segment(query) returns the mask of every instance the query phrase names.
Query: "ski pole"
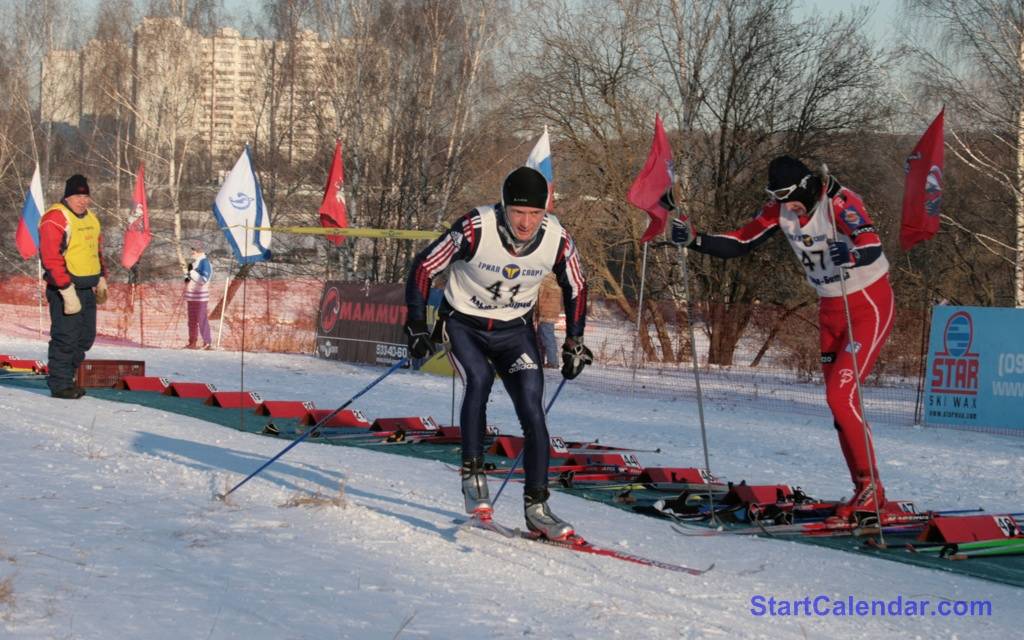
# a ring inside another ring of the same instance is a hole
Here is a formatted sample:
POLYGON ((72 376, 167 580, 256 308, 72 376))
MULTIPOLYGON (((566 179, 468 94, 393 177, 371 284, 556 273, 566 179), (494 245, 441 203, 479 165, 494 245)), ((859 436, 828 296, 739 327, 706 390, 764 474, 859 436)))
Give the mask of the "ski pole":
MULTIPOLYGON (((853 326, 846 284, 847 271, 845 266, 839 265, 839 281, 847 329, 847 335, 853 370, 857 404, 861 422, 863 435, 867 449, 869 471, 876 518, 879 524, 879 540, 881 545, 885 546, 881 515, 882 506, 878 500, 878 488, 880 480, 875 464, 875 453, 865 411, 858 359, 859 346, 854 337, 853 326)), ((827 165, 822 163, 819 171, 822 183, 822 197, 826 205, 825 211, 831 226, 831 244, 836 244, 838 235, 832 199, 828 194, 830 175, 827 165)))
MULTIPOLYGON (((680 258, 682 269, 682 277, 686 296, 687 322, 692 355, 692 366, 694 377, 701 437, 705 464, 705 470, 709 478, 713 478, 710 467, 708 442, 707 437, 700 372, 693 320, 693 309, 690 278, 688 267, 688 254, 686 246, 681 246, 680 251, 680 258)), ((717 523, 714 506, 714 499, 709 480, 707 493, 712 515, 711 523, 717 523)))
MULTIPOLYGON (((523 457, 525 450, 525 445, 517 456, 503 480, 496 494, 494 499, 491 503, 493 510, 493 505, 497 502, 504 489, 523 457)), ((568 379, 563 377, 545 410, 546 417, 568 379)))
POLYGON ((353 402, 410 360, 406 357, 398 361, 385 372, 340 406, 307 430, 276 455, 267 461, 228 491, 222 494, 217 494, 216 498, 223 501, 232 493, 301 442, 307 437, 346 408, 353 402))

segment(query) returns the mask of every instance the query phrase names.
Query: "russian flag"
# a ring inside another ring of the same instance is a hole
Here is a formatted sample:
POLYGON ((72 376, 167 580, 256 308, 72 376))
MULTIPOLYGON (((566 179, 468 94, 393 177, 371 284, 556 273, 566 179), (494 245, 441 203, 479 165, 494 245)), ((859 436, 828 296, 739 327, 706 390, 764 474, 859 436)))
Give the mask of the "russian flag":
POLYGON ((553 205, 554 184, 553 179, 553 169, 548 129, 545 124, 544 132, 530 153, 526 162, 525 166, 536 169, 544 176, 548 183, 548 198, 546 207, 549 211, 553 205))
POLYGON ((39 245, 39 226, 43 209, 43 200, 39 167, 37 162, 28 192, 26 194, 18 227, 16 233, 16 246, 23 259, 28 259, 36 255, 39 245))

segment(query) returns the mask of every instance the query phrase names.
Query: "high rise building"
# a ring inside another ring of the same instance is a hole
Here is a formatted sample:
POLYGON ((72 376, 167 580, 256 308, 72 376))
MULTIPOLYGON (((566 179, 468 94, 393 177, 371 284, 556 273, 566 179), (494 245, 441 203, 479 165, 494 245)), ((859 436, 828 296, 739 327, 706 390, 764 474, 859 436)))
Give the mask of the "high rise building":
POLYGON ((287 160, 315 150, 321 133, 318 122, 334 120, 330 101, 321 100, 318 85, 319 71, 327 62, 330 46, 311 31, 301 32, 290 42, 244 37, 233 28, 221 28, 208 38, 184 25, 179 18, 145 18, 136 28, 127 56, 129 71, 120 80, 98 92, 91 90, 113 50, 109 43, 88 42, 81 51, 53 50, 45 57, 43 67, 42 120, 77 127, 87 118, 95 121, 112 116, 120 103, 122 118, 131 113, 134 142, 143 150, 184 144, 209 153, 215 167, 235 158, 245 142, 271 148, 287 160))

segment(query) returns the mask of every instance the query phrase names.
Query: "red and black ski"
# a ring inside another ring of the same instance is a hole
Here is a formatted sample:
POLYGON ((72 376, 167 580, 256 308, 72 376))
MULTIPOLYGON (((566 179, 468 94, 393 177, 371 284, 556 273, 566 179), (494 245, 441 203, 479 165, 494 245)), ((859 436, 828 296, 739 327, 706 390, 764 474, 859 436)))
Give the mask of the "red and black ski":
POLYGON ((714 563, 704 569, 694 568, 647 558, 618 550, 594 545, 578 535, 574 535, 564 540, 551 540, 538 533, 509 528, 490 520, 484 520, 477 518, 471 518, 463 524, 497 533, 508 538, 519 538, 582 553, 592 554, 621 560, 638 564, 696 576, 702 575, 715 567, 714 563))

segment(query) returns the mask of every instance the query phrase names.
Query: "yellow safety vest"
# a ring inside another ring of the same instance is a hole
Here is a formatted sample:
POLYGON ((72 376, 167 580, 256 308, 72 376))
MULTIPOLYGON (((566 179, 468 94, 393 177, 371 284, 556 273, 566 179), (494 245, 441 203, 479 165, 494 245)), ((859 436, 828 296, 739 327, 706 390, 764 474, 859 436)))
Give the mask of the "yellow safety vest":
POLYGON ((63 253, 67 270, 73 276, 85 277, 98 275, 102 272, 99 256, 99 243, 101 228, 99 218, 88 209, 83 216, 79 216, 59 202, 51 208, 60 210, 64 213, 67 223, 65 234, 67 245, 63 253))

